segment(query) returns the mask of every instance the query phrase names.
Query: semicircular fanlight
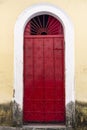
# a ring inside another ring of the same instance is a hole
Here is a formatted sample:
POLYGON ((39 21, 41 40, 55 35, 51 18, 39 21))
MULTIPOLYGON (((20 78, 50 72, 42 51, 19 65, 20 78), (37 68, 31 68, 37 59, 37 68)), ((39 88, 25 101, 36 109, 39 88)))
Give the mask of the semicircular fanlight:
POLYGON ((61 23, 59 22, 61 21, 59 21, 55 18, 51 16, 47 15, 39 15, 41 16, 37 16, 31 19, 27 24, 25 28, 25 34, 32 35, 52 35, 63 34, 63 28, 61 23))

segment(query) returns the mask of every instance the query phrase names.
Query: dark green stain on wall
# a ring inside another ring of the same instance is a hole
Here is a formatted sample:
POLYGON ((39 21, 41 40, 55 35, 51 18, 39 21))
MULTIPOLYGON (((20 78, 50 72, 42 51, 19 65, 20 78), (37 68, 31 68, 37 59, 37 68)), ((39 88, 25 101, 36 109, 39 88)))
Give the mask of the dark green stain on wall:
POLYGON ((13 118, 12 114, 13 116, 12 107, 12 102, 10 103, 0 104, 0 125, 7 125, 11 126, 12 124, 12 116, 13 118))
MULTIPOLYGON (((12 103, 14 102, 9 102, 11 103, 0 104, 0 125, 9 126, 16 126, 20 125, 20 126, 22 125, 21 118, 22 120, 21 114, 22 116, 21 112, 22 113, 21 109, 20 109, 18 104, 16 102, 12 103), (14 118, 15 117, 17 118, 14 118)), ((75 125, 76 130, 83 130, 87 129, 87 103, 85 102, 76 101, 75 104, 75 119, 74 123, 75 121, 74 127, 75 125)), ((73 104, 71 103, 68 104, 69 107, 68 107, 70 111, 70 106, 72 109, 71 105, 73 104)), ((73 109, 74 110, 73 108, 72 113, 73 113, 73 109)))
POLYGON ((19 105, 15 102, 8 102, 10 103, 6 103, 0 104, 0 126, 20 126, 22 124, 21 119, 22 121, 21 117, 22 119, 21 114, 22 111, 19 109, 19 105))
MULTIPOLYGON (((84 102, 76 101, 75 110, 75 116, 76 122, 75 120, 75 125, 79 127, 84 126, 86 126, 87 127, 87 102, 84 102)), ((87 128, 86 128, 86 129, 87 129, 87 128)))

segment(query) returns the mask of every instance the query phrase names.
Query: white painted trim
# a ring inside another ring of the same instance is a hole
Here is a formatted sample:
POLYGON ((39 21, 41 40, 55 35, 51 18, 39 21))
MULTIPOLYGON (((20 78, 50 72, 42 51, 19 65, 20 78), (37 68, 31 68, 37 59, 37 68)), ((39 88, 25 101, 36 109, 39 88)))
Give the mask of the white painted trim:
POLYGON ((57 18, 62 23, 64 30, 65 48, 65 92, 66 104, 67 104, 72 101, 74 102, 75 101, 74 88, 74 33, 73 26, 69 18, 60 8, 52 6, 53 5, 43 4, 40 4, 33 6, 30 8, 28 8, 22 12, 22 13, 17 20, 16 25, 15 23, 14 38, 14 81, 15 97, 15 101, 21 106, 21 110, 23 106, 23 39, 24 29, 28 21, 35 16, 42 14, 46 14, 51 15, 57 18))

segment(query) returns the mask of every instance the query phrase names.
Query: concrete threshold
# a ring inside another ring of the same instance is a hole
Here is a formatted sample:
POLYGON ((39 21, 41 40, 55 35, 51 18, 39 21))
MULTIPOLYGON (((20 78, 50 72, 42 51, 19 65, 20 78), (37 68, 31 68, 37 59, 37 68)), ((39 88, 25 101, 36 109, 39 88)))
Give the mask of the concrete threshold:
POLYGON ((66 128, 66 126, 62 125, 24 125, 24 127, 23 125, 21 129, 21 127, 12 127, 4 126, 0 126, 0 130, 75 130, 70 127, 66 128))
POLYGON ((38 130, 57 130, 55 129, 60 130, 66 130, 66 126, 64 125, 47 125, 49 124, 45 125, 38 125, 32 124, 34 125, 30 124, 28 125, 24 125, 23 128, 25 130, 30 130, 28 129, 36 130, 40 129, 38 130))

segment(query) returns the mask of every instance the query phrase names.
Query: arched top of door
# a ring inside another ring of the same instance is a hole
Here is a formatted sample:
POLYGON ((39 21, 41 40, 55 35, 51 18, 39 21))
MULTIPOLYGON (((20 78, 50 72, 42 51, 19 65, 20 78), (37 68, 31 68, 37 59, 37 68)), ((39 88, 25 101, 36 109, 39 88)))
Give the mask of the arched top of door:
POLYGON ((34 17, 26 24, 24 33, 26 34, 24 35, 56 35, 63 34, 63 27, 59 20, 52 16, 51 15, 43 14, 44 15, 39 15, 34 17))

